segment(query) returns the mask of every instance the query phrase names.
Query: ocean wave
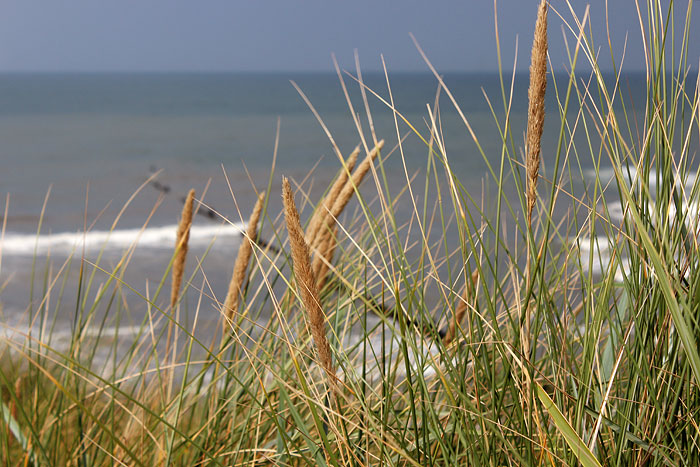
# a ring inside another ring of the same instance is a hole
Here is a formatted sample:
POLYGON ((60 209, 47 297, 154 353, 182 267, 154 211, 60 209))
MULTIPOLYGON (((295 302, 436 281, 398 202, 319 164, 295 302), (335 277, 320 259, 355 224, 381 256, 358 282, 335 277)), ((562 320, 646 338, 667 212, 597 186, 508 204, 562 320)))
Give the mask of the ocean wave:
MULTIPOLYGON (((604 167, 597 169, 591 168, 584 170, 584 176, 586 180, 593 180, 597 178, 603 186, 613 183, 616 178, 615 171, 612 167, 604 167)), ((698 177, 698 172, 694 171, 686 171, 685 178, 681 179, 676 171, 673 171, 674 183, 676 187, 683 188, 685 192, 690 193, 698 177)), ((621 174, 624 180, 630 185, 634 183, 639 186, 641 182, 635 167, 621 167, 621 174)), ((648 187, 651 192, 655 193, 657 186, 657 172, 655 169, 651 169, 649 174, 648 187)), ((659 172, 658 177, 661 177, 661 172, 659 172)))
POLYGON ((615 268, 614 269, 615 282, 623 282, 624 276, 630 274, 630 259, 624 254, 618 243, 612 243, 610 238, 603 236, 596 236, 594 237, 572 237, 568 239, 568 243, 576 246, 578 253, 578 259, 584 273, 589 273, 595 276, 600 276, 609 272, 611 267, 615 268), (616 264, 612 266, 613 259, 613 254, 616 258, 616 264))
MULTIPOLYGON (((143 228, 123 229, 109 231, 97 230, 85 232, 67 232, 44 234, 6 233, 0 244, 0 252, 4 255, 32 255, 36 253, 47 253, 70 254, 75 251, 100 249, 111 250, 121 250, 136 245, 140 247, 170 249, 174 248, 177 228, 176 224, 143 228)), ((243 223, 191 226, 189 245, 194 246, 205 246, 217 238, 239 236, 245 227, 243 223)))
MULTIPOLYGON (((684 202, 682 204, 681 212, 682 218, 687 227, 695 230, 698 225, 698 220, 700 217, 700 201, 684 202)), ((626 203, 619 201, 608 201, 606 204, 608 215, 610 220, 619 223, 626 219, 631 220, 632 218, 626 203)), ((674 204, 668 205, 666 222, 673 222, 676 218, 676 208, 674 204)), ((646 208, 653 211, 654 206, 651 205, 646 208)), ((652 219, 655 224, 659 224, 656 221, 656 215, 652 219)))

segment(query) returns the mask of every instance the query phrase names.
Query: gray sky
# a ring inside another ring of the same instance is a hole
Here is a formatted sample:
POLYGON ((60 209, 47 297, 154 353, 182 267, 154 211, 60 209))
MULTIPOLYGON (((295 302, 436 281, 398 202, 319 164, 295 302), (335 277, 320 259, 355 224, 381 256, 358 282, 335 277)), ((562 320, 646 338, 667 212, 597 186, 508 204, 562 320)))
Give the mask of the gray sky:
MULTIPOLYGON (((5 0, 0 4, 0 71, 332 71, 331 53, 335 53, 342 67, 353 67, 353 50, 358 49, 364 71, 381 67, 379 56, 383 53, 390 71, 425 71, 426 67, 409 37, 409 32, 413 33, 439 71, 489 71, 497 68, 494 26, 494 5, 492 0, 343 0, 63 0, 59 1, 5 0)), ((518 69, 527 69, 538 0, 498 0, 498 18, 504 65, 512 67, 516 35, 519 39, 518 69)), ((643 61, 639 24, 634 0, 610 0, 611 38, 616 55, 621 55, 626 34, 630 33, 625 69, 642 69, 643 61)), ((563 68, 566 61, 559 11, 567 21, 572 18, 563 0, 552 0, 550 14, 550 54, 555 67, 563 68)), ((600 44, 605 44, 605 0, 572 0, 579 15, 590 2, 593 31, 600 44)), ((690 61, 696 67, 700 51, 700 27, 695 26, 690 61)), ((677 9, 685 11, 688 0, 679 0, 677 9)), ((605 64, 609 63, 609 52, 604 48, 605 64)), ((567 33, 570 44, 574 37, 567 33)))

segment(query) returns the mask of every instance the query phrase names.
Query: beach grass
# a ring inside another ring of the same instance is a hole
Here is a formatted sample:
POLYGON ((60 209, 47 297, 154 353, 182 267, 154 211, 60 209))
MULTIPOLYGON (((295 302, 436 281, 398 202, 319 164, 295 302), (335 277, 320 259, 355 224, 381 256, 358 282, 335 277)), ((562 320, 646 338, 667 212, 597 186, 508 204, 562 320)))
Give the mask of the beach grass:
POLYGON ((625 92, 623 58, 612 53, 613 75, 602 73, 597 38, 590 35, 591 11, 559 10, 543 1, 532 12, 535 27, 527 125, 521 128, 511 118, 515 72, 500 69, 501 96, 486 96, 501 138, 500 155, 488 154, 441 77, 423 53, 442 97, 427 108, 425 122, 408 122, 391 95, 391 73, 386 72, 386 89, 367 89, 360 73, 338 73, 344 91, 356 87, 363 100, 365 115, 350 109, 357 122, 359 147, 345 154, 330 140, 338 157, 338 172, 321 199, 311 199, 310 179, 283 179, 272 170, 266 189, 259 193, 238 252, 230 251, 233 274, 228 291, 211 291, 201 258, 188 257, 187 236, 197 199, 191 191, 169 267, 147 285, 130 283, 127 271, 135 245, 114 262, 75 253, 58 265, 35 253, 30 301, 26 310, 27 329, 6 328, 0 349, 0 463, 4 465, 415 465, 700 465, 700 249, 698 245, 700 190, 696 153, 700 136, 700 90, 687 53, 692 3, 638 1, 642 45, 646 59, 646 102, 632 102, 625 92), (487 166, 484 190, 464 185, 452 168, 449 140, 442 134, 440 107, 453 106, 487 166), (564 75, 547 59, 547 17, 563 19, 569 59, 564 75), (375 135, 369 101, 388 107, 394 117, 396 135, 375 135), (74 309, 70 338, 60 344, 55 331, 55 309, 74 309), (212 309, 220 313, 220 324, 207 340, 195 331, 200 314, 212 309), (138 294, 144 320, 128 329, 119 323, 129 312, 125 294, 138 294), (68 265, 80 261, 75 302, 63 301, 68 265), (404 155, 407 133, 426 155, 423 166, 412 168, 404 155), (402 185, 390 184, 386 165, 390 159, 405 171, 402 185), (186 297, 195 297, 194 324, 179 318, 186 297), (556 146, 540 145, 543 131, 556 133, 556 146), (282 197, 284 210, 276 213, 268 201, 282 197))

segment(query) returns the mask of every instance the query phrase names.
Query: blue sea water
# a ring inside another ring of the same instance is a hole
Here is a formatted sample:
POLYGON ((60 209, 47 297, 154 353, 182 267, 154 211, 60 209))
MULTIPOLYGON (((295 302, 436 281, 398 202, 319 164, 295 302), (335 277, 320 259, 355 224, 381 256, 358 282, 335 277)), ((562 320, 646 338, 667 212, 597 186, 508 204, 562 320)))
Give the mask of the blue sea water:
MULTIPOLYGON (((336 74, 121 74, 23 75, 0 75, 0 134, 3 168, 2 191, 11 194, 9 230, 34 231, 48 186, 53 187, 45 215, 45 226, 57 232, 82 226, 86 193, 90 184, 87 218, 93 218, 109 201, 120 206, 149 174, 151 167, 163 170, 160 180, 182 194, 192 187, 201 190, 209 178, 213 179, 207 199, 226 216, 234 213, 223 174, 229 175, 235 195, 248 202, 253 191, 243 169, 244 163, 257 187, 264 186, 271 165, 278 117, 281 123, 276 173, 302 178, 318 161, 317 176, 333 174, 339 166, 327 136, 290 81, 295 81, 313 104, 345 155, 361 142, 336 74)), ((479 136, 489 157, 500 158, 499 139, 481 87, 497 97, 501 93, 494 75, 457 75, 444 78, 479 136)), ((401 74, 389 76, 395 105, 423 134, 428 134, 426 105, 434 103, 438 82, 428 74, 401 74)), ((441 122, 455 171, 477 182, 487 169, 469 134, 442 93, 441 122)), ((393 117, 386 105, 370 94, 369 99, 377 134, 393 147, 398 140, 393 117)), ((424 168, 428 150, 412 136, 405 146, 409 167, 424 168)), ((390 100, 384 75, 365 76, 366 83, 385 99, 390 100)), ((145 212, 137 206, 127 212, 122 221, 130 228, 139 224, 145 212)), ((345 78, 352 93, 355 112, 365 113, 356 82, 345 78)), ((514 122, 524 113, 526 102, 521 98, 514 103, 514 122)), ((167 207, 156 214, 156 222, 163 223, 172 213, 167 207)), ((409 129, 401 122, 401 134, 409 129)))
MULTIPOLYGON (((294 81, 306 95, 345 156, 362 140, 336 74, 12 74, 0 75, 0 186, 9 199, 0 273, 0 283, 5 285, 0 297, 5 316, 24 316, 40 290, 55 286, 52 282, 63 266, 75 282, 79 263, 65 263, 72 251, 78 259, 84 250, 93 259, 104 249, 103 266, 113 265, 137 238, 141 241, 128 271, 129 285, 144 295, 152 291, 169 262, 183 195, 192 187, 206 205, 231 222, 226 227, 203 216, 196 218, 191 270, 216 235, 216 254, 208 256, 202 267, 206 275, 193 276, 205 294, 223 299, 239 240, 238 229, 252 207, 256 189, 264 190, 268 182, 279 128, 272 193, 278 193, 282 174, 302 184, 314 195, 319 195, 340 167, 328 135, 290 81, 294 81), (160 170, 157 180, 171 190, 159 201, 159 191, 147 185, 124 207, 153 170, 160 170), (32 259, 38 258, 39 279, 31 296, 32 259)), ((505 111, 498 74, 447 74, 443 78, 479 141, 479 146, 443 89, 439 94, 439 127, 453 171, 476 199, 480 197, 490 164, 497 166, 501 157, 501 136, 493 114, 502 122, 505 111)), ((379 96, 367 92, 375 133, 386 141, 384 154, 389 154, 404 135, 403 162, 397 150, 384 162, 389 183, 397 191, 406 186, 406 174, 424 176, 428 162, 428 148, 399 117, 397 125, 389 102, 426 138, 432 121, 427 107, 435 105, 439 82, 430 74, 396 74, 377 74, 364 74, 365 84, 379 96)), ((527 112, 527 75, 517 75, 510 112, 514 145, 521 149, 527 112)), ((559 118, 554 92, 550 88, 543 149, 545 167, 556 147, 559 118)), ((359 86, 351 77, 345 76, 355 114, 360 116, 366 141, 373 140, 359 86)), ((626 80, 630 94, 644 96, 644 75, 630 75, 626 80)), ((68 323, 75 304, 54 311, 68 323)), ((219 315, 211 304, 204 314, 215 322, 219 315)), ((62 302, 70 303, 70 291, 77 287, 68 285, 62 302)), ((271 199, 272 213, 280 200, 271 199)))

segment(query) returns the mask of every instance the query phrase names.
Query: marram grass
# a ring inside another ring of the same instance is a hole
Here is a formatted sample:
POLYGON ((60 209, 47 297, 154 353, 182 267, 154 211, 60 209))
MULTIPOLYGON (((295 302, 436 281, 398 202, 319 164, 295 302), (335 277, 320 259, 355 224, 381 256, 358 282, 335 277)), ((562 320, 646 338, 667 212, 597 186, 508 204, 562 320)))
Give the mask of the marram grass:
POLYGON ((172 270, 171 289, 171 299, 170 301, 171 309, 174 309, 178 301, 181 288, 188 248, 190 229, 192 224, 193 208, 193 203, 195 195, 194 190, 190 190, 185 200, 181 217, 176 234, 175 253, 172 270))
MULTIPOLYGON (((248 465, 700 465, 700 356, 700 286, 698 144, 700 112, 695 57, 688 56, 693 2, 650 2, 629 8, 640 20, 643 44, 627 43, 645 52, 646 101, 629 99, 618 54, 603 59, 588 24, 605 16, 593 8, 573 17, 574 6, 542 3, 531 13, 535 27, 528 120, 518 121, 511 112, 510 77, 501 72, 502 96, 486 96, 501 138, 497 155, 489 154, 447 87, 442 88, 489 166, 483 189, 470 187, 452 169, 449 139, 440 130, 440 105, 431 106, 424 122, 408 122, 394 98, 387 73, 387 89, 367 89, 359 71, 355 77, 366 109, 356 128, 380 119, 368 110, 384 104, 396 126, 396 135, 371 135, 385 138, 354 167, 358 149, 338 169, 336 181, 316 180, 328 185, 327 196, 314 200, 311 179, 283 180, 271 173, 265 200, 284 198, 282 211, 258 199, 241 244, 245 259, 231 279, 233 294, 209 289, 201 263, 186 259, 179 239, 169 268, 145 286, 130 281, 131 248, 117 262, 70 257, 81 264, 76 301, 68 304, 59 292, 71 283, 56 258, 35 257, 37 286, 26 313, 32 331, 5 328, 0 353, 0 465, 248 465), (199 311, 217 309, 227 332, 202 338, 173 312, 195 301, 199 311), (547 63, 544 17, 563 17, 569 63, 547 63), (54 309, 74 308, 75 331, 65 343, 50 326, 54 309), (122 296, 139 293, 146 317, 127 334, 121 320, 133 316, 122 296), (405 163, 407 178, 398 186, 388 184, 387 172, 405 163), (409 143, 426 154, 425 167, 403 158, 409 143), (175 330, 171 352, 165 353, 168 328, 175 330), (173 298, 162 295, 172 272, 173 298), (260 231, 274 248, 254 242, 260 231), (601 73, 601 65, 615 68, 614 74, 601 73), (311 203, 297 206, 293 196, 311 203), (416 137, 403 139, 406 127, 416 137)), ((358 130, 358 148, 372 147, 358 130)))
POLYGON ((234 264, 233 273, 229 285, 223 308, 225 317, 224 328, 230 325, 234 314, 238 308, 239 303, 243 288, 246 272, 248 268, 253 251, 253 245, 256 240, 258 225, 264 205, 265 193, 261 193, 258 198, 248 221, 245 237, 241 243, 234 264))
POLYGON ((541 162, 541 140, 544 127, 545 111, 545 97, 547 82, 546 74, 547 66, 547 16, 548 6, 546 0, 542 0, 539 6, 532 49, 530 72, 530 82, 528 90, 528 117, 525 148, 526 154, 527 189, 526 199, 528 223, 531 223, 532 212, 536 203, 538 178, 541 162))
POLYGON ((340 172, 336 180, 324 198, 320 206, 314 213, 310 220, 305 239, 310 246, 315 246, 319 238, 319 234, 325 226, 329 225, 328 217, 332 207, 334 206, 344 188, 347 184, 349 177, 353 170, 360 152, 360 148, 358 145, 345 162, 345 167, 341 168, 340 172))
POLYGON ((321 305, 317 283, 311 265, 309 247, 305 240, 296 205, 289 181, 284 177, 282 195, 284 205, 285 219, 291 247, 293 262, 294 275, 303 304, 309 327, 321 365, 327 374, 331 387, 335 388, 335 372, 330 349, 326 333, 326 319, 321 305))

